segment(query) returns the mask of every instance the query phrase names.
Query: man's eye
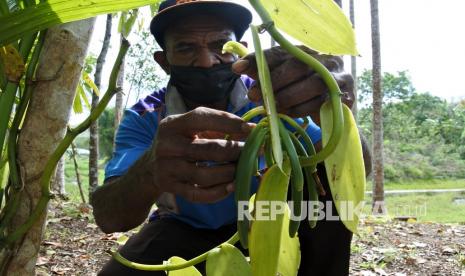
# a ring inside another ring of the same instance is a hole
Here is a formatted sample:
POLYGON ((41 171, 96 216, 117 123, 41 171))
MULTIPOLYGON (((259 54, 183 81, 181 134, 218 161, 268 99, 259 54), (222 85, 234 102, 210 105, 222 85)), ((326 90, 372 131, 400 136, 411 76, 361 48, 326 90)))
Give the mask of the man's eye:
POLYGON ((194 47, 188 46, 182 46, 184 47, 179 47, 175 50, 179 53, 184 53, 184 54, 193 52, 194 51, 194 47))

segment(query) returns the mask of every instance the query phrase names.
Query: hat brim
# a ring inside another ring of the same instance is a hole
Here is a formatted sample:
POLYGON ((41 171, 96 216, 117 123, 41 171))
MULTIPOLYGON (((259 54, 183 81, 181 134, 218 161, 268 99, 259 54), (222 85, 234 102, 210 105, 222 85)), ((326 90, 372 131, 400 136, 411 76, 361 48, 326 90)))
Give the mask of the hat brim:
POLYGON ((252 14, 248 9, 236 3, 220 1, 193 1, 187 3, 171 6, 158 13, 152 20, 150 26, 150 30, 159 45, 164 49, 164 33, 168 27, 180 19, 189 16, 199 14, 212 14, 222 19, 233 28, 237 39, 240 39, 248 28, 252 20, 252 14))

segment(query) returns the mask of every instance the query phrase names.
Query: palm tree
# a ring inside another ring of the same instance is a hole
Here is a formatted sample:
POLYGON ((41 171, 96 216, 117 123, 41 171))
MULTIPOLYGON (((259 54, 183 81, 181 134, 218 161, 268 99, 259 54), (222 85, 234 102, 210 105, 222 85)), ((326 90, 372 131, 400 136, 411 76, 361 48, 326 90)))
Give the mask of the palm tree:
POLYGON ((385 210, 384 201, 384 183, 383 160, 383 127, 382 104, 383 96, 381 86, 381 65, 380 42, 379 20, 378 7, 378 0, 370 0, 371 16, 372 44, 372 69, 373 109, 373 187, 372 210, 374 214, 383 214, 385 210))

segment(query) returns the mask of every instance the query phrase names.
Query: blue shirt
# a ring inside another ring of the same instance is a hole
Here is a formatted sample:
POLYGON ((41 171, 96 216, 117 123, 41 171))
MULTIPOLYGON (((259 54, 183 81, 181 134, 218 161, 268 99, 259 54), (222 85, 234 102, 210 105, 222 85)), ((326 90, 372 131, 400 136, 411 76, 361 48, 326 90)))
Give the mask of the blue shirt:
MULTIPOLYGON (((152 144, 160 120, 168 115, 186 112, 182 99, 174 87, 170 87, 159 90, 140 100, 131 108, 125 111, 115 139, 115 148, 113 157, 106 166, 105 173, 106 178, 124 175, 132 165, 152 144)), ((156 201, 158 209, 151 215, 150 220, 166 216, 173 217, 198 228, 216 229, 224 225, 234 223, 237 218, 236 206, 233 193, 219 202, 208 204, 192 203, 179 196, 163 193, 156 201)), ((227 111, 240 116, 257 106, 248 100, 246 95, 247 91, 253 83, 253 79, 243 76, 237 81, 231 94, 229 107, 227 111)), ((308 118, 310 123, 306 130, 314 143, 321 141, 321 132, 319 127, 308 118)), ((257 187, 257 181, 254 177, 252 186, 255 191, 257 187)), ((301 124, 303 119, 295 119, 301 124)))

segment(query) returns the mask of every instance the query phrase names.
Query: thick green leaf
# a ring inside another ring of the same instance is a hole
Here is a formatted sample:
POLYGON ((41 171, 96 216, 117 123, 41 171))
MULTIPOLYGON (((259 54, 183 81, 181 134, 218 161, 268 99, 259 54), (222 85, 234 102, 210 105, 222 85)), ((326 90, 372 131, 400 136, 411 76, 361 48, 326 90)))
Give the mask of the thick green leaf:
MULTIPOLYGON (((269 168, 264 175, 259 187, 256 197, 255 204, 255 219, 252 223, 249 239, 249 250, 252 268, 252 275, 257 276, 265 276, 276 275, 278 268, 278 262, 280 254, 281 244, 281 238, 284 224, 283 220, 287 205, 286 200, 289 180, 290 166, 288 160, 284 160, 282 171, 276 164, 269 168), (282 212, 270 212, 274 208, 282 210, 282 212)), ((288 232, 288 226, 284 229, 288 232)))
POLYGON ((307 46, 323 54, 339 55, 343 55, 347 54, 354 55, 358 54, 356 47, 354 31, 350 22, 336 3, 332 0, 289 0, 285 1, 273 0, 262 0, 263 5, 275 23, 277 27, 294 38, 300 41, 307 46))
MULTIPOLYGON (((324 162, 330 188, 337 211, 347 229, 356 233, 359 219, 357 212, 361 210, 364 197, 365 185, 366 181, 361 142, 357 127, 351 111, 347 106, 343 104, 344 126, 342 137, 335 150, 324 162)), ((332 110, 328 101, 321 107, 320 111, 323 147, 327 145, 332 129, 332 110)))
POLYGON ((249 264, 244 256, 239 249, 234 246, 230 244, 225 243, 218 248, 211 250, 208 255, 206 262, 206 270, 207 276, 246 276, 251 275, 251 268, 249 264))
MULTIPOLYGON (((188 267, 183 269, 168 271, 167 274, 169 276, 202 276, 200 272, 193 266, 188 267)), ((172 256, 167 262, 167 263, 172 264, 177 264, 187 262, 184 259, 176 256, 172 256)))
POLYGON ((288 206, 286 206, 288 211, 284 214, 283 225, 281 233, 281 242, 279 255, 278 266, 278 271, 279 275, 286 276, 293 276, 297 275, 301 259, 300 244, 299 240, 298 235, 291 238, 289 235, 289 224, 290 220, 289 216, 290 210, 288 206))
POLYGON ((0 17, 0 47, 14 41, 27 34, 31 34, 37 31, 41 30, 63 23, 71 22, 96 16, 102 14, 113 13, 119 11, 132 9, 160 2, 160 0, 134 0, 130 1, 122 0, 51 0, 42 2, 35 6, 31 7, 0 17))

